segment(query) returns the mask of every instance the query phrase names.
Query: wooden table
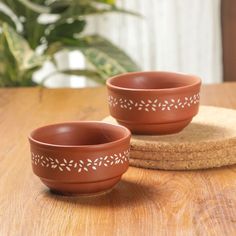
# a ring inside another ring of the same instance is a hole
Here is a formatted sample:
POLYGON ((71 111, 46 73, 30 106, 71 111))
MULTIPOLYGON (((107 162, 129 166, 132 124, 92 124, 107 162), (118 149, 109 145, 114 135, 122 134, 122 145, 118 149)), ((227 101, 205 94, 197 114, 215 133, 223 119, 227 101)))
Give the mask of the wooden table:
MULTIPOLYGON (((45 89, 41 92, 39 88, 19 89, 0 89, 0 96, 0 196, 0 235, 46 236, 75 235, 107 235, 111 236, 116 235, 122 236, 129 235, 222 235, 236 235, 236 166, 226 167, 218 169, 195 171, 159 171, 140 169, 131 167, 117 186, 110 194, 95 198, 83 199, 64 197, 50 194, 46 188, 32 172, 27 136, 33 128, 50 123, 72 120, 99 120, 108 115, 108 109, 106 103, 106 91, 104 87, 92 89, 65 89, 53 90, 45 89)), ((222 106, 236 109, 236 83, 228 83, 220 85, 212 85, 204 86, 202 90, 202 104, 222 106)))

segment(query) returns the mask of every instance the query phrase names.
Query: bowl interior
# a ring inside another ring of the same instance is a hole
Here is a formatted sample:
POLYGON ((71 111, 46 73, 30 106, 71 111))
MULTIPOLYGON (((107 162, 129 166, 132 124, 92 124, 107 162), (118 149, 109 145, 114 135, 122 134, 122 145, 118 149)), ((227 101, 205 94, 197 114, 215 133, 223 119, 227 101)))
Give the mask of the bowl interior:
POLYGON ((68 146, 94 145, 107 143, 115 141, 123 138, 129 135, 129 131, 127 129, 120 126, 112 125, 104 123, 98 122, 75 122, 73 123, 68 123, 56 124, 42 127, 35 130, 31 133, 30 138, 37 142, 48 144, 68 146))
POLYGON ((130 73, 116 76, 110 79, 108 83, 109 84, 113 86, 124 88, 137 89, 163 89, 176 88, 183 87, 195 84, 200 82, 200 79, 198 77, 182 74, 166 72, 139 72, 135 73, 130 73))

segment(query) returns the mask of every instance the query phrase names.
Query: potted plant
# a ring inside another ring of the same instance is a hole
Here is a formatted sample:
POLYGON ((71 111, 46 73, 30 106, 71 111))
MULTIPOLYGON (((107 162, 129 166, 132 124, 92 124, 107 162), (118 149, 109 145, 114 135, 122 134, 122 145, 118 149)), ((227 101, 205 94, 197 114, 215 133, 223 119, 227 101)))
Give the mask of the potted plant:
POLYGON ((139 68, 131 58, 123 51, 110 42, 110 41, 99 35, 84 35, 84 31, 87 22, 86 20, 87 16, 107 13, 111 12, 126 13, 136 15, 136 14, 117 7, 114 0, 37 0, 33 1, 25 0, 4 0, 0 6, 0 87, 21 86, 31 86, 36 85, 32 79, 32 75, 43 66, 46 61, 52 61, 56 66, 55 54, 60 51, 65 49, 72 50, 78 50, 82 52, 87 61, 92 66, 81 70, 70 70, 56 71, 59 73, 81 75, 103 83, 109 77, 121 73, 140 70, 139 68), (53 17, 53 22, 40 22, 40 16, 47 14, 53 17))

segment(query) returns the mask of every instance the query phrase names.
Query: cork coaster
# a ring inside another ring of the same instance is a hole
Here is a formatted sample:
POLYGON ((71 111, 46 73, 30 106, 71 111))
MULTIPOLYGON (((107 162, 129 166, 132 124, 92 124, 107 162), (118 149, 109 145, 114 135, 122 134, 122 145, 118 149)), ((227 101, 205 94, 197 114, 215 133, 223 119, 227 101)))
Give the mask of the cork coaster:
MULTIPOLYGON (((217 167, 228 165, 236 164, 236 110, 209 106, 201 106, 198 114, 184 130, 177 134, 158 136, 132 135, 131 142, 131 155, 130 164, 133 166, 156 169, 177 170, 182 170, 201 169, 217 167)), ((117 123, 112 117, 107 117, 103 120, 109 123, 117 123)))

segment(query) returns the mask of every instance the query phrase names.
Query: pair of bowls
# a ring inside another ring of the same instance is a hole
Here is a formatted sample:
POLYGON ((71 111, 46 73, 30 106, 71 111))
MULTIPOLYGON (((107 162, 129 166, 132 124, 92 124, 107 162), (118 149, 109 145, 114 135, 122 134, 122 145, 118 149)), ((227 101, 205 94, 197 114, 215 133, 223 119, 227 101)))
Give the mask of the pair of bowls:
POLYGON ((181 74, 164 72, 139 72, 137 73, 130 73, 113 77, 107 81, 108 95, 108 101, 111 115, 123 126, 113 125, 101 122, 89 121, 70 122, 45 126, 35 130, 30 134, 29 139, 31 150, 31 156, 33 171, 49 189, 54 192, 66 195, 97 195, 111 190, 119 181, 128 168, 129 164, 130 143, 131 133, 144 134, 166 134, 178 132, 190 123, 194 115, 197 115, 199 104, 199 95, 201 82, 198 77, 181 74))

